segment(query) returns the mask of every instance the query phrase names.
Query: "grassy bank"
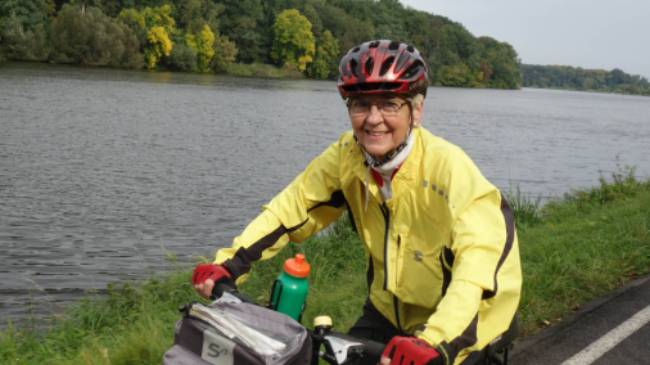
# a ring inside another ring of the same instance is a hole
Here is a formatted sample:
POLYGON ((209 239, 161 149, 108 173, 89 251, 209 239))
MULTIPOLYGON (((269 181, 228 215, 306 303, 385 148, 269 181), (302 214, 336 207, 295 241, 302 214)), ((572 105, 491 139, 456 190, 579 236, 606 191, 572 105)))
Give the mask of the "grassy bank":
MULTIPOLYGON (((650 182, 637 182, 630 173, 613 176, 613 181, 602 180, 600 186, 572 194, 561 201, 550 203, 540 209, 537 203, 524 198, 513 196, 518 221, 524 276, 523 296, 520 309, 525 334, 531 333, 560 319, 583 304, 650 270, 650 182)), ((15 330, 10 327, 0 334, 0 364, 159 364, 161 355, 172 342, 174 322, 178 319, 177 306, 196 299, 188 285, 189 271, 177 271, 165 277, 138 284, 109 288, 108 295, 100 298, 90 297, 71 309, 63 319, 53 319, 45 331, 15 330)), ((314 315, 326 313, 333 317, 339 331, 348 328, 359 314, 366 293, 365 280, 366 257, 349 223, 338 224, 326 235, 314 238, 301 246, 292 245, 273 260, 256 265, 250 279, 241 290, 263 302, 268 298, 268 290, 284 259, 299 250, 304 250, 312 264, 309 300, 304 323, 310 323, 314 315)))

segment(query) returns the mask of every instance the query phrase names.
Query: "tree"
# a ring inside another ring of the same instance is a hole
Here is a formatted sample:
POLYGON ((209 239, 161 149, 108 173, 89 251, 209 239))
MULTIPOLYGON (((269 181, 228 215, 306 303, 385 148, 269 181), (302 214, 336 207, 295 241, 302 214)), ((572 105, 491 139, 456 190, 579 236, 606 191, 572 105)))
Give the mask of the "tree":
POLYGON ((54 15, 54 2, 51 0, 5 0, 0 2, 0 19, 12 17, 12 16, 17 17, 25 30, 31 30, 39 24, 45 24, 49 23, 48 17, 54 15))
POLYGON ((523 78, 523 85, 529 87, 556 88, 582 90, 592 90, 635 94, 646 95, 650 95, 650 82, 646 79, 638 75, 631 75, 626 73, 619 69, 614 69, 610 71, 604 70, 587 70, 577 67, 553 65, 548 66, 536 65, 528 65, 522 64, 520 67, 523 78))
POLYGON ((211 62, 210 67, 213 71, 217 73, 225 71, 227 68, 227 66, 235 61, 238 51, 236 44, 229 39, 228 37, 217 34, 213 45, 215 52, 211 62))
POLYGON ((172 33, 175 28, 175 21, 171 15, 172 9, 169 4, 165 4, 158 7, 145 7, 142 11, 142 15, 144 16, 145 22, 146 27, 149 28, 157 26, 164 28, 167 33, 172 33))
POLYGON ((148 69, 154 69, 163 56, 169 56, 171 53, 173 45, 171 40, 167 32, 163 26, 153 26, 147 34, 147 46, 144 53, 145 62, 148 69))
POLYGON ((329 5, 326 3, 314 3, 314 6, 320 15, 324 28, 329 29, 338 41, 341 49, 344 52, 363 42, 374 38, 375 34, 375 26, 370 20, 357 16, 350 15, 357 13, 348 12, 338 7, 329 5))
POLYGON ((495 88, 518 88, 521 84, 521 75, 517 59, 517 54, 513 47, 507 43, 499 42, 492 38, 488 37, 480 37, 478 40, 481 47, 480 55, 481 59, 480 65, 481 75, 480 81, 482 85, 495 88))
POLYGON ((147 28, 145 22, 144 14, 136 9, 134 8, 128 8, 120 11, 118 17, 117 15, 117 20, 128 27, 133 33, 136 37, 138 41, 140 48, 139 50, 142 54, 147 44, 147 28))
POLYGON ((50 0, 5 0, 0 2, 0 53, 4 54, 8 59, 42 61, 47 59, 51 50, 49 35, 50 23, 49 16, 54 13, 54 3, 50 0))
POLYGON ((270 29, 264 26, 265 13, 264 12, 264 3, 260 0, 221 0, 217 1, 224 6, 224 13, 219 19, 219 33, 226 36, 236 44, 239 50, 238 57, 241 62, 251 63, 254 62, 265 62, 268 56, 268 48, 266 44, 266 35, 270 33, 270 29))
POLYGON ((196 71, 197 63, 197 55, 195 50, 191 48, 186 44, 182 38, 172 40, 174 41, 174 46, 170 55, 167 59, 167 63, 166 64, 170 69, 180 71, 191 72, 196 71))
POLYGON ((398 0, 380 0, 375 7, 375 11, 371 12, 371 16, 376 27, 376 37, 379 38, 397 40, 406 40, 408 37, 404 24, 406 22, 404 16, 397 16, 404 12, 403 6, 399 2, 398 0))
POLYGON ((170 56, 173 48, 173 43, 170 37, 176 30, 175 21, 171 15, 172 9, 170 5, 165 4, 158 7, 146 7, 140 11, 133 8, 123 9, 118 16, 119 19, 133 29, 138 36, 145 38, 141 41, 146 65, 148 69, 154 69, 164 56, 170 56))
POLYGON ((186 37, 186 42, 188 46, 196 52, 197 58, 197 70, 200 72, 208 72, 210 69, 210 64, 215 52, 214 48, 215 36, 208 25, 206 23, 198 34, 188 34, 186 37))
POLYGON ((24 23, 20 18, 13 14, 7 18, 3 18, 0 24, 0 37, 1 41, 0 52, 6 55, 7 58, 18 60, 43 61, 47 59, 51 50, 49 39, 49 23, 39 23, 29 28, 24 23))
POLYGON ((308 69, 308 76, 318 79, 326 79, 330 77, 330 75, 335 75, 337 72, 339 53, 339 49, 337 41, 329 30, 325 30, 319 40, 315 53, 314 60, 310 65, 308 69))
POLYGON ((89 6, 83 9, 66 3, 52 23, 53 60, 59 62, 101 66, 132 67, 142 67, 142 55, 138 52, 139 43, 135 35, 127 26, 103 14, 99 8, 89 6))
POLYGON ((184 30, 188 33, 196 33, 200 32, 206 23, 213 33, 217 34, 219 30, 219 19, 223 14, 225 5, 216 3, 210 0, 177 0, 173 2, 175 6, 173 13, 178 28, 184 30))
POLYGON ((314 37, 311 31, 311 24, 297 9, 289 9, 280 13, 277 18, 273 27, 274 33, 274 39, 271 54, 272 59, 278 64, 283 66, 294 67, 300 71, 304 72, 308 64, 312 62, 315 51, 314 37))

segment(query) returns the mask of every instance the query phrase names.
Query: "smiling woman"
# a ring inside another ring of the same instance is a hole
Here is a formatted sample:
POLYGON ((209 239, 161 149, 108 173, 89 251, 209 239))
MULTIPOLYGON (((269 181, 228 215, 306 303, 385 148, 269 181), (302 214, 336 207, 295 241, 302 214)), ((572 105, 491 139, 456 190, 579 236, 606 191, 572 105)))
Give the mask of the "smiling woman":
MULTIPOLYGON (((388 162, 407 146, 408 138, 414 126, 418 125, 422 112, 422 102, 427 90, 428 81, 427 76, 428 71, 426 63, 418 51, 412 45, 384 40, 367 42, 350 50, 340 61, 340 76, 337 86, 342 97, 348 100, 348 106, 355 139, 364 152, 368 164, 377 167, 388 162), (409 109, 404 112, 403 105, 409 105, 409 109), (417 97, 416 104, 410 101, 417 97), (374 103, 378 108, 372 108, 374 103)), ((401 161, 391 164, 391 168, 395 168, 401 161)), ((403 152, 402 160, 408 154, 403 152)))
MULTIPOLYGON (((403 353, 405 363, 458 364, 469 358, 487 359, 491 342, 510 328, 519 302, 521 279, 518 245, 511 211, 498 189, 486 180, 463 150, 419 127, 428 82, 426 65, 418 50, 408 44, 384 40, 366 42, 350 50, 341 60, 338 90, 347 103, 352 132, 344 133, 318 156, 280 193, 273 198, 228 248, 218 250, 213 264, 202 264, 196 267, 192 282, 198 294, 209 297, 217 283, 242 284, 255 262, 273 257, 290 242, 302 242, 335 221, 347 208, 369 258, 367 299, 361 316, 350 330, 350 335, 387 344, 382 363, 398 364, 403 353)), ((365 358, 361 364, 377 364, 380 358, 365 358)))

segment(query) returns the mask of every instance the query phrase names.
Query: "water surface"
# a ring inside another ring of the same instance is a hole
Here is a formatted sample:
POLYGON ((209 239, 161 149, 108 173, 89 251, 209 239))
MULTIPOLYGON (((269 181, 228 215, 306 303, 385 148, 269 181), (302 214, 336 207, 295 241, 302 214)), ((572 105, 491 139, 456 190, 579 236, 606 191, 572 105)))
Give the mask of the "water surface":
MULTIPOLYGON (((60 311, 64 304, 90 289, 104 289, 107 283, 145 277, 174 267, 164 258, 169 254, 177 255, 180 266, 188 266, 199 255, 211 256, 217 247, 227 245, 266 202, 348 127, 347 115, 333 81, 280 81, 172 73, 155 73, 44 65, 10 64, 0 68, 0 298, 0 317, 17 319, 31 311, 38 314, 60 311)), ((577 188, 595 185, 601 173, 608 176, 620 165, 635 165, 639 177, 650 177, 650 97, 526 89, 513 91, 430 88, 425 106, 424 125, 433 132, 463 147, 491 181, 507 191, 512 185, 533 196, 556 197, 577 188)))

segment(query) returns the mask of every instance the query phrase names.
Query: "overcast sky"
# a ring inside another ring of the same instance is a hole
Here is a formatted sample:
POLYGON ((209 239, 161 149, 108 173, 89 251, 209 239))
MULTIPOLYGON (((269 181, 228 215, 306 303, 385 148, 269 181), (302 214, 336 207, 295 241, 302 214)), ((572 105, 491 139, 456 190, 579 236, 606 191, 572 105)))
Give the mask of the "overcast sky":
POLYGON ((609 70, 619 68, 628 73, 641 75, 650 79, 650 0, 543 0, 539 1, 527 0, 400 0, 404 5, 438 15, 442 15, 462 24, 475 36, 487 35, 513 45, 524 64, 555 64, 577 66, 584 68, 600 68, 609 70))

